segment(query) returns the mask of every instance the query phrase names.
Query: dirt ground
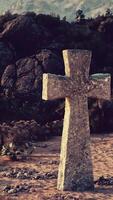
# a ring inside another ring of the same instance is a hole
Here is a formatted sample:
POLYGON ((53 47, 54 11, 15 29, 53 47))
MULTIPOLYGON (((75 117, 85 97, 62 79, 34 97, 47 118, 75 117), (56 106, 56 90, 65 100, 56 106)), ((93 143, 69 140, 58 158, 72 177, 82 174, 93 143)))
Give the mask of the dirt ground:
MULTIPOLYGON (((92 192, 85 192, 81 193, 73 192, 62 192, 57 190, 56 187, 57 182, 57 178, 54 177, 49 179, 45 179, 33 180, 12 178, 4 177, 0 175, 0 200, 106 200, 113 200, 113 186, 95 186, 95 190, 92 192), (8 184, 13 186, 18 185, 23 183, 30 184, 33 188, 28 192, 21 192, 17 195, 8 194, 3 191, 4 186, 8 184)), ((30 169, 34 169, 38 171, 43 174, 44 173, 58 172, 59 159, 60 145, 61 137, 55 137, 51 139, 51 140, 35 144, 35 149, 31 156, 25 161, 11 161, 6 158, 0 157, 0 167, 3 168, 23 168, 25 167, 30 169)), ((107 134, 105 135, 93 135, 91 138, 92 157, 93 161, 94 177, 95 180, 102 176, 107 177, 113 177, 113 134, 107 134)))

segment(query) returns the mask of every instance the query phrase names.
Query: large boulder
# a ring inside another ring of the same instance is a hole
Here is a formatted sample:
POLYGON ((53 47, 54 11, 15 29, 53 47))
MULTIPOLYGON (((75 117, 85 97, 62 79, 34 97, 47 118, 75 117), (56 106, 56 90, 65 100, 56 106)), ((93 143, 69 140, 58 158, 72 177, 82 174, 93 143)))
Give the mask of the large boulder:
POLYGON ((8 11, 6 12, 4 13, 6 14, 0 15, 0 32, 2 32, 4 28, 3 28, 5 23, 12 20, 16 18, 18 14, 12 14, 8 11))
POLYGON ((35 96, 33 95, 40 97, 41 99, 41 93, 42 87, 41 89, 42 81, 42 74, 44 73, 48 73, 63 74, 63 64, 61 58, 59 57, 55 54, 48 50, 42 50, 42 51, 33 56, 20 59, 14 64, 12 65, 8 65, 4 71, 4 72, 1 79, 1 85, 4 91, 6 96, 13 94, 13 95, 17 95, 19 94, 20 96, 25 95, 29 96, 30 95, 35 96))
POLYGON ((64 70, 63 61, 60 56, 57 55, 51 51, 46 49, 42 49, 44 50, 40 50, 42 51, 36 55, 36 57, 41 64, 42 66, 44 74, 45 73, 50 73, 63 75, 64 74, 64 70))
POLYGON ((39 28, 35 22, 34 18, 31 16, 23 15, 19 15, 21 16, 18 16, 14 19, 10 21, 10 20, 4 24, 4 28, 0 35, 1 38, 9 41, 13 44, 16 49, 19 56, 20 57, 24 55, 29 55, 33 53, 37 48, 40 48, 40 44, 42 36, 43 35, 44 35, 43 29, 42 31, 40 26, 39 28))
POLYGON ((0 41, 0 78, 6 66, 14 61, 15 56, 15 52, 13 47, 12 46, 12 45, 5 43, 2 41, 0 41))
POLYGON ((2 76, 1 81, 1 86, 2 86, 6 96, 13 94, 14 95, 20 94, 18 95, 24 95, 26 94, 27 96, 36 93, 36 94, 40 94, 41 90, 42 71, 41 67, 38 62, 35 58, 31 58, 28 57, 21 59, 16 62, 15 65, 11 65, 7 66, 2 76))
POLYGON ((15 65, 8 65, 4 71, 4 72, 1 79, 1 86, 4 86, 6 89, 13 90, 13 87, 15 82, 16 74, 16 70, 15 65))
POLYGON ((42 101, 42 77, 43 73, 48 73, 63 74, 63 63, 61 58, 54 53, 48 50, 43 50, 37 53, 37 54, 30 57, 26 57, 18 60, 15 64, 9 65, 5 69, 1 79, 1 83, 3 94, 2 93, 3 100, 1 97, 0 101, 2 105, 0 108, 1 113, 4 113, 4 109, 5 110, 5 114, 1 115, 0 119, 6 119, 10 120, 8 116, 10 116, 11 120, 15 119, 33 119, 33 118, 43 123, 54 120, 59 119, 59 115, 62 116, 62 112, 59 112, 59 101, 48 102, 42 101))
POLYGON ((39 94, 40 96, 41 92, 41 88, 42 74, 43 74, 42 69, 38 61, 34 58, 23 58, 25 59, 20 59, 20 60, 16 62, 16 69, 17 79, 15 83, 15 89, 16 93, 21 94, 39 94))

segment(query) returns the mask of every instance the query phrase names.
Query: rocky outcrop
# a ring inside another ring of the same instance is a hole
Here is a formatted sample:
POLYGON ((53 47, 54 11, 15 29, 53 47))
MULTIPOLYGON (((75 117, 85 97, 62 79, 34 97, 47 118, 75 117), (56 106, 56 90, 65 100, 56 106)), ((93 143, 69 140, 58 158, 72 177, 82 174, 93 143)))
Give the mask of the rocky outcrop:
POLYGON ((36 55, 36 57, 41 64, 43 69, 44 74, 45 73, 49 73, 62 75, 64 74, 64 70, 63 59, 62 61, 60 54, 59 56, 51 51, 49 50, 43 49, 45 50, 41 50, 41 52, 36 55))
POLYGON ((6 66, 11 63, 14 62, 15 58, 15 53, 14 49, 12 45, 4 42, 2 41, 0 41, 0 78, 6 66))
POLYGON ((49 50, 42 50, 42 51, 33 56, 20 59, 16 63, 12 65, 8 65, 4 71, 4 72, 1 78, 1 85, 4 92, 5 96, 15 96, 20 95, 20 96, 24 95, 25 96, 26 95, 27 97, 31 95, 32 96, 36 96, 40 98, 38 99, 41 99, 41 95, 42 87, 41 88, 42 82, 42 77, 43 73, 49 73, 51 72, 57 74, 63 73, 63 63, 60 57, 53 53, 49 50))
POLYGON ((5 145, 9 146, 11 142, 13 144, 14 144, 18 146, 19 145, 25 144, 26 141, 36 139, 38 138, 39 139, 41 138, 40 131, 40 127, 37 123, 37 122, 33 120, 29 121, 22 121, 22 120, 17 122, 13 121, 10 123, 9 124, 5 123, 1 124, 0 127, 0 135, 2 135, 3 139, 3 145, 5 145))
POLYGON ((29 95, 30 94, 39 95, 41 99, 41 86, 42 74, 43 74, 41 66, 40 66, 38 61, 34 58, 23 58, 25 59, 20 59, 20 60, 16 62, 16 74, 15 89, 15 93, 20 95, 25 94, 29 95))
MULTIPOLYGON (((28 120, 34 119, 42 125, 55 120, 61 120, 64 115, 64 101, 50 101, 46 102, 42 100, 41 94, 42 90, 42 73, 51 73, 64 75, 64 66, 62 56, 62 50, 75 48, 91 50, 93 54, 90 73, 103 72, 113 74, 113 38, 112 36, 113 16, 100 16, 95 19, 84 20, 84 22, 75 22, 71 23, 67 22, 65 18, 62 21, 58 16, 42 15, 44 14, 37 15, 33 13, 29 13, 22 15, 6 13, 6 14, 0 17, 0 122, 4 121, 21 120, 21 119, 28 120)), ((113 130, 112 122, 113 122, 112 112, 113 103, 108 102, 99 106, 97 101, 90 102, 89 103, 89 109, 91 130, 96 132, 100 131, 102 132, 106 130, 113 130), (110 116, 107 112, 110 111, 110 116)))
POLYGON ((19 57, 33 54, 34 51, 39 48, 42 48, 43 43, 44 39, 45 38, 49 37, 49 34, 45 28, 41 26, 37 26, 35 19, 35 15, 21 15, 11 20, 6 22, 3 27, 3 31, 0 33, 0 37, 1 39, 9 41, 10 43, 14 45, 14 46, 17 50, 19 55, 19 57))
POLYGON ((1 78, 1 86, 5 87, 6 91, 5 89, 5 93, 8 92, 7 95, 11 90, 12 89, 13 91, 14 82, 15 84, 16 72, 15 65, 8 65, 4 71, 4 72, 1 78))
POLYGON ((3 145, 4 146, 9 148, 15 145, 16 146, 18 147, 22 145, 25 145, 25 143, 29 142, 45 140, 50 137, 57 135, 61 135, 62 133, 62 129, 63 123, 62 119, 61 121, 53 121, 52 123, 48 123, 42 126, 39 124, 34 120, 27 121, 23 120, 19 120, 21 121, 13 121, 9 123, 4 123, 0 124, 0 147, 1 149, 3 145))

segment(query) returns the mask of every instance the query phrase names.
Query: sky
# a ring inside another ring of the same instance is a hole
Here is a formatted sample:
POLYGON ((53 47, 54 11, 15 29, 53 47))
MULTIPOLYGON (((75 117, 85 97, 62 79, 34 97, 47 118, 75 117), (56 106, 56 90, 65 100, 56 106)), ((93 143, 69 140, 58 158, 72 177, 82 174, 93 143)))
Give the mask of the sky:
POLYGON ((22 13, 26 11, 34 11, 37 13, 43 13, 48 14, 53 13, 60 14, 61 18, 62 17, 66 16, 68 20, 73 20, 75 17, 76 10, 81 9, 84 11, 85 15, 89 17, 99 15, 97 14, 105 13, 105 12, 107 8, 111 8, 112 11, 113 9, 113 0, 0 0, 0 13, 3 13, 7 11, 7 10, 11 10, 14 13, 22 13))

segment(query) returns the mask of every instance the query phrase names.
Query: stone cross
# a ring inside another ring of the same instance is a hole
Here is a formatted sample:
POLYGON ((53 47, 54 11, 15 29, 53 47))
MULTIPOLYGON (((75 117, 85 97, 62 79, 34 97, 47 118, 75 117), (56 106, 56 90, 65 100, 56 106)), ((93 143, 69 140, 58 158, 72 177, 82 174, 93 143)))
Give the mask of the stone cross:
POLYGON ((89 125, 88 106, 88 102, 87 98, 91 97, 108 100, 110 99, 110 86, 111 78, 109 74, 94 74, 89 76, 90 65, 91 59, 91 52, 86 50, 64 50, 63 54, 65 66, 65 70, 66 76, 47 74, 43 74, 43 93, 42 95, 44 100, 50 100, 62 98, 65 98, 65 111, 62 140, 61 147, 60 163, 59 168, 57 188, 60 190, 77 191, 82 191, 89 190, 94 188, 93 173, 90 145, 90 132, 89 125))

